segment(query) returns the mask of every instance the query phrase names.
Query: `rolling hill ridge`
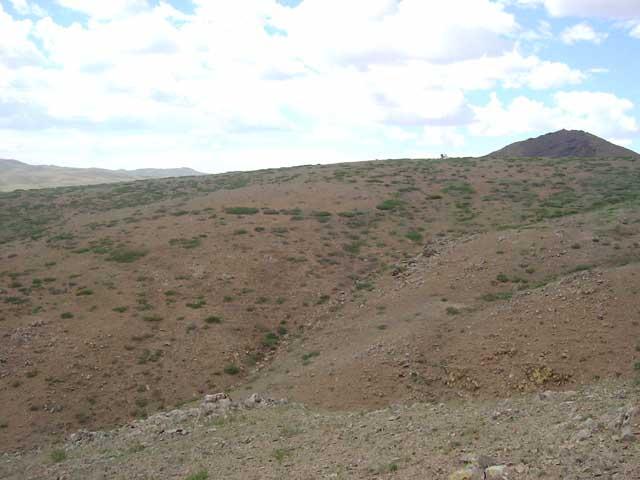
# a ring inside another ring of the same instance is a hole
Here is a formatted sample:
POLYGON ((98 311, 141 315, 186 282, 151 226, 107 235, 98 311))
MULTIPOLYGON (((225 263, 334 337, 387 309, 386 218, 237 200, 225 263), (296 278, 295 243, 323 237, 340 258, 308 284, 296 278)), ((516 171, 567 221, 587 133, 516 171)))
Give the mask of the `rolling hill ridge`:
POLYGON ((0 191, 10 191, 20 189, 33 189, 68 186, 122 182, 145 179, 203 175, 199 172, 188 168, 158 169, 118 170, 113 170, 94 168, 73 168, 48 165, 32 165, 14 160, 0 159, 0 191))

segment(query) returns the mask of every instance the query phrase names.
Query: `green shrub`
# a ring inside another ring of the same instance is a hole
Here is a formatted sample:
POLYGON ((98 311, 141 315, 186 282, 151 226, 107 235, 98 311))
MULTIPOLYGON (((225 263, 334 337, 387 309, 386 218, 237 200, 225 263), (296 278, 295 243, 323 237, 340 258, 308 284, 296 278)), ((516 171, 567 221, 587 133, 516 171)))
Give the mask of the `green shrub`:
POLYGON ((204 321, 208 324, 220 324, 222 323, 222 319, 220 317, 216 316, 210 316, 204 319, 204 321))
POLYGON ((234 364, 228 364, 224 369, 224 373, 228 374, 229 375, 237 375, 240 371, 240 369, 234 364))
POLYGON ((68 458, 67 457, 65 450, 61 449, 56 449, 51 452, 50 455, 51 460, 55 463, 59 463, 64 461, 68 458))
POLYGON ((186 306, 193 309, 199 309, 206 305, 206 301, 201 299, 199 299, 195 301, 190 303, 187 303, 186 306))
POLYGON ((512 298, 513 294, 512 292, 499 292, 497 293, 489 293, 482 296, 481 299, 485 301, 490 302, 501 300, 508 300, 512 298))
POLYGON ((120 263, 131 263, 147 255, 147 252, 143 250, 127 249, 118 249, 111 252, 107 259, 109 261, 120 263))
POLYGON ((422 242, 423 238, 423 236, 421 233, 414 230, 410 230, 405 236, 410 240, 417 243, 422 242))
POLYGON ((258 208, 248 207, 228 207, 230 208, 225 208, 225 213, 235 215, 253 215, 258 213, 259 209, 258 208))
POLYGON ((377 205, 377 209, 385 211, 394 210, 404 205, 404 203, 402 200, 394 199, 388 199, 377 205))
POLYGON ((266 347, 273 348, 279 343, 279 339, 278 335, 272 332, 269 332, 264 336, 262 344, 266 347))
POLYGON ((198 472, 190 475, 185 479, 187 480, 206 480, 210 477, 207 470, 202 470, 198 472))
POLYGON ((74 317, 74 314, 70 312, 65 312, 60 315, 61 319, 70 319, 74 317))
POLYGON ((309 352, 302 355, 302 364, 305 365, 309 365, 314 358, 320 355, 320 352, 309 352))

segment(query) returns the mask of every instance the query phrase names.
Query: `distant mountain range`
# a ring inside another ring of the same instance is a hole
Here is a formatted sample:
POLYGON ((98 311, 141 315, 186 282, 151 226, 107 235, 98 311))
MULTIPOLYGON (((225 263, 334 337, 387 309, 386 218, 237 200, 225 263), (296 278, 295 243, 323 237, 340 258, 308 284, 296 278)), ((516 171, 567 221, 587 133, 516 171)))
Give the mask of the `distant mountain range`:
POLYGON ((584 158, 595 157, 609 158, 626 157, 640 157, 638 153, 605 140, 590 133, 578 130, 563 130, 511 144, 486 156, 496 158, 511 158, 542 157, 551 158, 574 157, 584 158))
POLYGON ((119 182, 155 178, 177 177, 203 175, 204 174, 189 168, 159 169, 113 170, 94 168, 77 168, 61 167, 50 165, 32 165, 14 160, 0 159, 0 191, 10 191, 18 189, 30 189, 67 186, 72 186, 119 182))

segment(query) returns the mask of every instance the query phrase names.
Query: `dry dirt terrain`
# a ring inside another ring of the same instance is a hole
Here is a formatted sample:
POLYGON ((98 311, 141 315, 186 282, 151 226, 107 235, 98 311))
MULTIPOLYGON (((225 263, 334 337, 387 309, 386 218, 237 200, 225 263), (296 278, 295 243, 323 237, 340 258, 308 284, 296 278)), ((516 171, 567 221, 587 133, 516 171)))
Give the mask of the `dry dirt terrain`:
POLYGON ((271 170, 243 173, 0 194, 0 451, 0 477, 23 478, 197 478, 199 467, 215 478, 444 478, 460 466, 461 455, 487 454, 511 469, 509 478, 638 478, 637 420, 611 427, 613 417, 636 407, 640 369, 640 159, 622 158, 397 160, 271 170), (143 419, 224 390, 237 400, 257 391, 292 404, 228 412, 205 420, 201 415, 167 428, 192 432, 157 443, 143 435, 140 450, 120 429, 105 435, 114 445, 67 440, 78 429, 93 431, 125 425, 149 425, 143 419), (492 411, 510 410, 510 420, 492 420, 492 411), (553 391, 576 391, 568 398, 537 394, 553 391), (225 458, 214 466, 208 454, 225 458), (315 460, 313 445, 323 446, 315 460))

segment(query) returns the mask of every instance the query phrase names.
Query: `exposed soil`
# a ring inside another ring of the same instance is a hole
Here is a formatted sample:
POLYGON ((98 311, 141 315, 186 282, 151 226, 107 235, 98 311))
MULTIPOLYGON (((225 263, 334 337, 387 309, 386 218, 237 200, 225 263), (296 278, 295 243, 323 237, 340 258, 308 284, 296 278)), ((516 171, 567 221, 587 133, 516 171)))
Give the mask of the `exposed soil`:
POLYGON ((640 164, 632 160, 455 159, 371 162, 77 188, 16 192, 0 195, 0 405, 0 451, 50 446, 80 428, 95 430, 120 425, 219 391, 261 391, 337 411, 382 408, 393 402, 436 401, 462 398, 481 402, 539 390, 576 388, 610 378, 631 382, 638 377, 640 317, 638 260, 640 256, 640 164))

